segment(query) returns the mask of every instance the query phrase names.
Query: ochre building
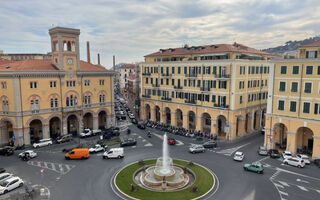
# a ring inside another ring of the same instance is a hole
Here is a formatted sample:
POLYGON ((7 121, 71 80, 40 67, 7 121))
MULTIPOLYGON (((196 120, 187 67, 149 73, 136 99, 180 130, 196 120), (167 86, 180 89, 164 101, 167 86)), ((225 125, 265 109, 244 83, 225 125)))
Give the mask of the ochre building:
POLYGON ((314 158, 320 158, 320 71, 320 62, 319 58, 320 50, 320 40, 298 47, 298 59, 289 59, 273 60, 274 68, 270 72, 271 77, 270 81, 268 104, 266 119, 266 125, 265 144, 269 149, 274 148, 284 150, 290 150, 293 154, 300 153, 307 154, 314 158))
POLYGON ((145 62, 140 64, 141 70, 141 115, 143 119, 161 122, 170 125, 178 127, 183 127, 192 130, 200 130, 207 133, 216 134, 222 139, 232 140, 261 130, 264 125, 264 114, 266 109, 267 101, 269 78, 269 71, 268 54, 241 44, 235 43, 233 44, 222 44, 190 47, 186 45, 181 48, 177 48, 161 49, 157 52, 145 56, 145 62))
POLYGON ((48 138, 55 138, 60 135, 71 134, 76 135, 86 127, 94 129, 104 126, 110 126, 114 124, 113 99, 113 72, 106 70, 102 65, 96 65, 86 62, 80 60, 79 47, 79 38, 80 30, 60 27, 56 27, 49 30, 51 40, 52 60, 31 60, 11 61, 0 59, 0 101, 2 105, 0 108, 0 145, 4 145, 13 140, 15 145, 30 144, 37 139, 48 138))

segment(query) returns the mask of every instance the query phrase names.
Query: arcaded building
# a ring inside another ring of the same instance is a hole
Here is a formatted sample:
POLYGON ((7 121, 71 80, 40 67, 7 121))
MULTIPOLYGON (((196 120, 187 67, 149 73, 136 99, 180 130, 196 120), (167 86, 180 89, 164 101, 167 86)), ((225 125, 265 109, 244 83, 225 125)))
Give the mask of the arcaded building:
POLYGON ((0 108, 0 145, 9 144, 7 143, 15 138, 15 145, 30 144, 37 139, 48 138, 55 138, 60 135, 71 134, 76 135, 86 127, 94 129, 104 126, 110 126, 114 124, 113 97, 113 72, 106 70, 102 65, 96 65, 86 62, 80 60, 79 47, 79 41, 80 29, 56 27, 49 30, 51 41, 52 58, 48 60, 32 60, 32 59, 16 61, 0 59, 0 101, 2 105, 0 108))

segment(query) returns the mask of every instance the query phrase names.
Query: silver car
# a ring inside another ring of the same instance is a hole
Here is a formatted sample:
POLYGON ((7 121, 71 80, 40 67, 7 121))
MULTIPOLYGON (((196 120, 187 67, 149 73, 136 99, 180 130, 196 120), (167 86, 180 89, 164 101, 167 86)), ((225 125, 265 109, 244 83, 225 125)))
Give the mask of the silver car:
POLYGON ((258 150, 258 154, 260 155, 267 156, 268 155, 268 151, 267 151, 266 147, 262 146, 260 146, 258 150))
POLYGON ((194 145, 190 147, 189 150, 190 153, 196 153, 205 152, 205 147, 204 149, 203 145, 194 145))

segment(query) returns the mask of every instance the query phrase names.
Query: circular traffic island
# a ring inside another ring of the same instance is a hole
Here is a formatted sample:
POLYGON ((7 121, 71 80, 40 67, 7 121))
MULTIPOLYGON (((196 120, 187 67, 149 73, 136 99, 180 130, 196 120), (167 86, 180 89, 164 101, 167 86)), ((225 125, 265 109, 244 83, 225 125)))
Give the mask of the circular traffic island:
POLYGON ((164 200, 162 199, 179 200, 200 199, 211 193, 214 189, 216 180, 214 174, 204 167, 198 164, 182 160, 173 159, 172 161, 168 160, 170 167, 169 169, 164 169, 159 166, 159 162, 163 160, 151 159, 150 160, 140 161, 130 164, 120 170, 114 177, 113 183, 115 187, 122 196, 126 198, 133 199, 164 200))

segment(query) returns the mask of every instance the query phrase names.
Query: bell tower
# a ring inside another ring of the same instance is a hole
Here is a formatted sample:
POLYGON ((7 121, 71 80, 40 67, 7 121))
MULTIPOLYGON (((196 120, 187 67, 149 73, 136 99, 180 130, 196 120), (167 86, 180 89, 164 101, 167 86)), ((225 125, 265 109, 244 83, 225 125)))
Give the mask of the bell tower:
POLYGON ((52 59, 52 63, 56 66, 61 70, 66 70, 64 71, 71 70, 76 71, 80 70, 80 60, 79 41, 80 29, 76 29, 60 27, 56 27, 49 29, 50 38, 51 38, 52 59))

